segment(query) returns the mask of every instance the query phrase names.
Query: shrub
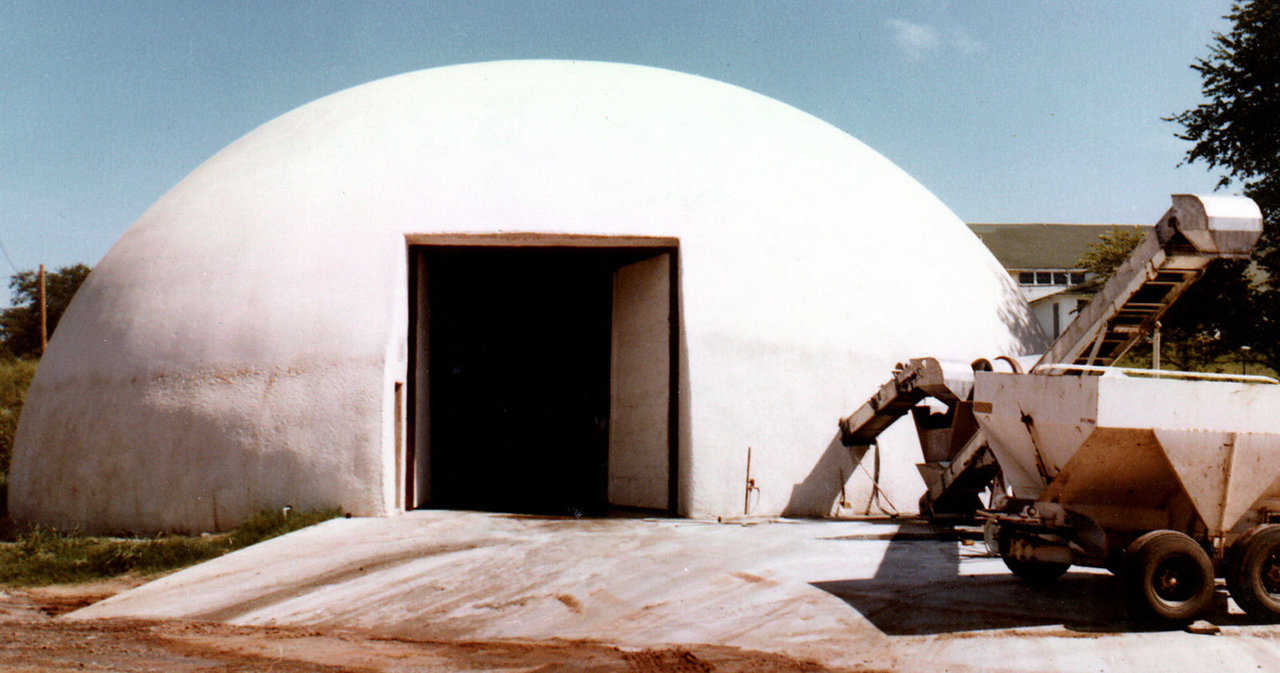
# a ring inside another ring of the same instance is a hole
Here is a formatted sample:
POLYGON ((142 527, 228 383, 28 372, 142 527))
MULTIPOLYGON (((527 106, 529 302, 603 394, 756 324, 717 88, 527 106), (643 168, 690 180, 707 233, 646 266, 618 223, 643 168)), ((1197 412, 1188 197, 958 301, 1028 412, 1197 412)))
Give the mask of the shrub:
POLYGON ((7 475, 13 446, 14 437, 27 390, 34 375, 38 362, 31 360, 8 360, 0 362, 0 475, 7 475))
POLYGON ((89 536, 37 526, 19 533, 14 542, 0 543, 0 584, 33 585, 87 581, 132 573, 148 575, 177 569, 342 515, 339 509, 291 511, 267 510, 259 513, 228 533, 202 536, 162 535, 151 538, 120 538, 89 536))
POLYGON ((229 544, 234 548, 242 548, 270 538, 313 525, 343 515, 341 509, 334 509, 290 511, 282 510, 262 510, 252 516, 229 533, 229 544))
POLYGON ((0 518, 7 512, 7 477, 19 418, 28 388, 36 370, 38 361, 6 359, 0 361, 0 518))

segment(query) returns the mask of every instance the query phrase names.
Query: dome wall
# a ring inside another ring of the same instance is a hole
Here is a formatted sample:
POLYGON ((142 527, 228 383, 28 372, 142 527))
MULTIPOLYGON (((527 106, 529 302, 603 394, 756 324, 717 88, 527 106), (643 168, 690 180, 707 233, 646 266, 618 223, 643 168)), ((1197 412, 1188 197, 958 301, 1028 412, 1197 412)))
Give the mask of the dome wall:
MULTIPOLYGON (((388 514, 401 508, 394 387, 409 378, 408 235, 567 235, 678 239, 679 268, 679 512, 699 517, 743 513, 747 447, 752 450, 752 514, 850 515, 869 499, 870 484, 836 440, 836 421, 867 399, 897 361, 920 355, 962 358, 1036 351, 1044 341, 1010 277, 956 216, 899 168, 842 131, 777 101, 723 83, 657 69, 602 63, 535 61, 474 64, 409 73, 334 94, 267 123, 208 160, 145 212, 98 264, 64 316, 30 390, 20 426, 10 480, 10 510, 16 518, 93 529, 223 529, 264 506, 340 506, 356 515, 388 514), (832 509, 842 484, 849 507, 832 509)), ((913 466, 921 457, 913 432, 904 422, 884 436, 880 484, 905 512, 923 489, 913 466)))

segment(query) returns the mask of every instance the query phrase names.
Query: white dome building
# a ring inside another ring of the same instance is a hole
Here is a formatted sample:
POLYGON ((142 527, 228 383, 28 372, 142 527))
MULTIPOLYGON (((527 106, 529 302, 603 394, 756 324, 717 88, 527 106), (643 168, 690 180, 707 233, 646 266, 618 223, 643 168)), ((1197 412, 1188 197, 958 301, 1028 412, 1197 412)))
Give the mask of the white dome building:
MULTIPOLYGON (((849 135, 785 104, 727 84, 659 69, 607 63, 534 61, 444 67, 388 78, 328 96, 267 123, 216 154, 155 203, 103 257, 65 314, 26 399, 11 469, 9 507, 15 519, 95 530, 226 529, 260 508, 338 506, 356 515, 384 515, 422 506, 568 513, 630 507, 699 516, 784 513, 823 516, 863 513, 871 481, 838 440, 837 419, 865 401, 900 359, 922 355, 963 358, 1036 351, 1043 338, 1008 275, 955 215, 903 171, 849 135)), ((896 507, 912 511, 923 486, 914 468, 921 452, 910 424, 899 424, 882 438, 881 488, 896 507)))

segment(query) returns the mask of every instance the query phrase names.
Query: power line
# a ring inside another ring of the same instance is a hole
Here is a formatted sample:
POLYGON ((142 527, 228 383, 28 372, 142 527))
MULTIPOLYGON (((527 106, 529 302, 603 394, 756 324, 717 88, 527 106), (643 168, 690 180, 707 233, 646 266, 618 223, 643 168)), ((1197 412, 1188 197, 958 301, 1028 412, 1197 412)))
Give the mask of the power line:
POLYGON ((2 252, 5 259, 8 263, 15 274, 19 272, 12 260, 4 245, 2 241, 0 241, 0 252, 2 252))

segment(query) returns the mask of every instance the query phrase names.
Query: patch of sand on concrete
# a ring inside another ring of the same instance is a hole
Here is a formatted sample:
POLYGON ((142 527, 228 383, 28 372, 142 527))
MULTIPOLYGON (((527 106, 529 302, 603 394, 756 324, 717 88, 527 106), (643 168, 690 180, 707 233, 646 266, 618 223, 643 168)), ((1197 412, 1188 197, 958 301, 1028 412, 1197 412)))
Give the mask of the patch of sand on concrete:
POLYGON ((594 670, 701 670, 704 663, 723 671, 753 661, 745 670, 879 670, 966 673, 1094 673, 1105 670, 1163 673, 1199 673, 1232 661, 1232 670, 1268 670, 1280 656, 1277 627, 1253 622, 1222 599, 1205 619, 1221 629, 1219 635, 1150 630, 1126 615, 1122 581, 1100 569, 1074 568, 1051 586, 1032 586, 1020 581, 978 543, 979 531, 942 530, 911 521, 764 521, 741 525, 670 519, 548 519, 465 512, 423 511, 390 518, 336 520, 221 557, 66 615, 58 620, 169 619, 200 625, 196 635, 163 635, 228 656, 262 656, 262 632, 253 631, 241 648, 229 623, 295 635, 266 643, 294 662, 323 651, 323 661, 379 670, 510 670, 508 656, 543 658, 556 670, 581 670, 573 661, 592 661, 594 670), (381 658, 365 664, 335 639, 351 638, 381 658), (401 654, 436 664, 395 669, 401 654))
POLYGON ((624 673, 693 672, 818 673, 831 670, 810 662, 772 654, 709 646, 629 650, 591 641, 425 641, 386 637, 354 630, 295 627, 242 626, 182 620, 103 619, 66 621, 54 617, 140 584, 141 578, 125 578, 93 583, 0 591, 0 670, 18 672, 66 673, 75 672, 161 671, 176 673, 256 673, 267 670, 277 673, 417 673, 535 671, 624 673))

